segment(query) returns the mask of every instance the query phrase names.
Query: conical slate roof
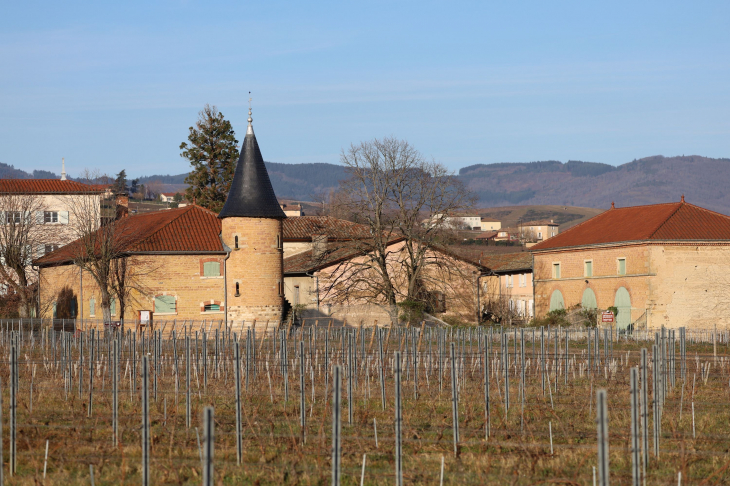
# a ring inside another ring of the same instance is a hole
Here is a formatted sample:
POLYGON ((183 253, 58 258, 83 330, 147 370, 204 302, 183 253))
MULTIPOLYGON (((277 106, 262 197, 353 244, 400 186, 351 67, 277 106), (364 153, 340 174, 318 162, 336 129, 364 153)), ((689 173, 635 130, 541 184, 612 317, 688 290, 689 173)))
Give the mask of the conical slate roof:
POLYGON ((276 197, 251 125, 251 112, 249 111, 249 124, 228 196, 223 208, 217 218, 242 217, 285 219, 286 215, 281 208, 276 197))

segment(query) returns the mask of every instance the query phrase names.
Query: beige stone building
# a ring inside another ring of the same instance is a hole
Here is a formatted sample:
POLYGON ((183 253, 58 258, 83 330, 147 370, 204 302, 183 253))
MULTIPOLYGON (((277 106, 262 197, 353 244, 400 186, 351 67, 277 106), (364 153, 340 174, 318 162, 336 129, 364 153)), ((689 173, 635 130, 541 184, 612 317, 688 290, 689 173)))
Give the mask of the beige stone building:
POLYGON ((540 221, 531 221, 518 224, 518 229, 520 240, 526 242, 533 242, 538 243, 555 236, 559 233, 559 225, 552 220, 544 220, 540 221))
POLYGON ((532 263, 532 254, 527 252, 510 253, 485 256, 480 262, 489 268, 489 275, 482 277, 483 305, 486 313, 491 313, 499 317, 507 316, 514 321, 529 321, 534 315, 534 301, 532 263))
POLYGON ((685 202, 683 196, 681 202, 642 206, 611 209, 531 248, 534 255, 534 275, 536 315, 541 316, 554 309, 583 307, 603 310, 615 306, 618 310, 617 325, 619 329, 630 326, 656 328, 662 326, 674 328, 682 326, 707 328, 730 325, 730 295, 728 286, 730 271, 730 217, 685 202))
POLYGON ((490 218, 486 218, 482 217, 480 221, 480 226, 482 231, 496 231, 501 230, 502 226, 501 222, 490 218))

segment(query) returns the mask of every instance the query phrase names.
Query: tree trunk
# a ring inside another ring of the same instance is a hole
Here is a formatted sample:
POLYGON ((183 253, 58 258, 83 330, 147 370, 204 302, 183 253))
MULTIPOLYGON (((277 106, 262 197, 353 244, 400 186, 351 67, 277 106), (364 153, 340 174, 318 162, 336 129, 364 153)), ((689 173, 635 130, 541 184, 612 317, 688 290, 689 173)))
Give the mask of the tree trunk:
POLYGON ((101 302, 103 318, 103 322, 107 324, 111 322, 111 302, 110 295, 107 289, 102 288, 101 290, 102 302, 101 302))

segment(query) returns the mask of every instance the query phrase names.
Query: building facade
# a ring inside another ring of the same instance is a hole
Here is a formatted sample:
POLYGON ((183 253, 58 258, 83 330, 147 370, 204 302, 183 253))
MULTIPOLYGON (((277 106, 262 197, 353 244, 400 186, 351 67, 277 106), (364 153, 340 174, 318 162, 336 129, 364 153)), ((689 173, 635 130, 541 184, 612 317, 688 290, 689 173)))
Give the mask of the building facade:
POLYGON ((730 307, 726 283, 730 269, 730 217, 686 203, 682 196, 682 202, 612 209, 531 248, 534 257, 536 315, 541 316, 552 310, 578 308, 604 310, 617 307, 616 326, 622 330, 629 326, 654 328, 687 326, 700 327, 727 326, 730 322, 727 311, 730 307))

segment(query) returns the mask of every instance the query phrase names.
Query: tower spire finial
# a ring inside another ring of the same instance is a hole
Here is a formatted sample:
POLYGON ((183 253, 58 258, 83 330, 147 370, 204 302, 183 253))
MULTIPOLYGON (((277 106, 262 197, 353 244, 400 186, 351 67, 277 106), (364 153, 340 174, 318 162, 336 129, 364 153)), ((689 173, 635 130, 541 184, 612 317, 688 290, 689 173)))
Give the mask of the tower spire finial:
POLYGON ((65 158, 62 158, 62 168, 60 180, 64 181, 67 180, 65 168, 65 158))
MULTIPOLYGON (((252 116, 251 103, 252 99, 253 98, 249 97, 249 103, 248 120, 248 125, 246 134, 253 134, 252 121, 252 116)), ((249 92, 249 96, 251 94, 250 90, 249 92)))

